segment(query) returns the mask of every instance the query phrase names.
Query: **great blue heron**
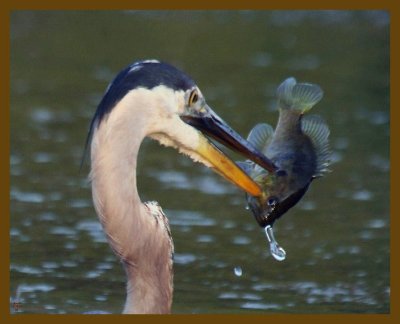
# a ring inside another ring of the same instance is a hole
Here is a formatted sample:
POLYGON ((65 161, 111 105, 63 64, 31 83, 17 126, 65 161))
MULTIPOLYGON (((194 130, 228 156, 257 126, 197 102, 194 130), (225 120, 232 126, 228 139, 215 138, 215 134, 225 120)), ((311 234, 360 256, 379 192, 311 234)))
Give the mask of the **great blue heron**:
POLYGON ((157 202, 141 202, 136 185, 136 170, 138 150, 143 139, 147 136, 157 140, 163 145, 175 147, 181 152, 215 170, 221 175, 253 196, 261 195, 260 187, 209 141, 202 133, 212 137, 269 170, 274 170, 273 164, 250 144, 236 133, 210 109, 198 87, 188 76, 171 65, 154 60, 136 62, 120 72, 109 86, 97 109, 91 124, 88 138, 91 139, 91 170, 90 175, 94 205, 104 231, 112 248, 122 261, 127 275, 127 296, 123 313, 170 313, 173 292, 172 269, 173 244, 167 219, 157 202))

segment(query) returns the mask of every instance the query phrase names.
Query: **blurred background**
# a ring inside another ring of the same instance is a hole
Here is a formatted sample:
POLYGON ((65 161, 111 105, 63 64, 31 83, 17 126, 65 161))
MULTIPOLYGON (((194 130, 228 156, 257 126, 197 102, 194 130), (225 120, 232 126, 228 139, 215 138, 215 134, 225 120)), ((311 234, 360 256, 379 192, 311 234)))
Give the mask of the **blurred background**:
POLYGON ((142 200, 157 200, 169 217, 175 244, 174 313, 388 313, 390 297, 389 126, 389 14, 381 11, 13 11, 11 18, 11 73, 10 240, 11 246, 10 281, 10 310, 14 313, 13 302, 18 302, 17 311, 23 313, 79 313, 96 310, 121 313, 125 295, 125 278, 122 266, 109 248, 92 206, 88 162, 80 169, 88 127, 92 116, 108 84, 119 70, 138 59, 155 58, 174 64, 192 76, 215 111, 244 137, 256 123, 265 122, 275 125, 278 117, 275 98, 276 87, 288 76, 318 84, 324 89, 325 97, 311 112, 321 115, 330 124, 333 155, 332 173, 314 182, 302 201, 275 224, 275 236, 287 253, 286 261, 278 262, 271 257, 263 231, 245 208, 244 194, 208 169, 150 140, 144 141, 139 155, 138 184, 142 200))

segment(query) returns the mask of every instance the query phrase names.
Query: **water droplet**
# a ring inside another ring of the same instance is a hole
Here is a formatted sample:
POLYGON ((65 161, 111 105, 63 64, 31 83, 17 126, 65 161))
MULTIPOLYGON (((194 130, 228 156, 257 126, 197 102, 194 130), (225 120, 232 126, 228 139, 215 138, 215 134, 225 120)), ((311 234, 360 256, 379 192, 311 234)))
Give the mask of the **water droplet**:
POLYGON ((238 277, 242 276, 242 274, 243 272, 241 267, 240 266, 236 266, 234 269, 234 274, 238 277))
POLYGON ((270 225, 269 225, 265 227, 265 234, 266 232, 267 239, 270 245, 270 251, 272 255, 277 261, 281 261, 285 260, 286 256, 286 254, 285 250, 281 247, 279 245, 274 236, 273 229, 270 225))

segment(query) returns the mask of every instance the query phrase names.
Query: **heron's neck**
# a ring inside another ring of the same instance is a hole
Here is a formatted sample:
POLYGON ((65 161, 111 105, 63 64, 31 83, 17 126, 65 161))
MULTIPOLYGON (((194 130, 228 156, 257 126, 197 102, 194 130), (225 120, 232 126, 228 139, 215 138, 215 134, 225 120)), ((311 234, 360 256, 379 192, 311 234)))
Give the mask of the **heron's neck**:
POLYGON ((94 133, 92 143, 92 168, 91 172, 93 200, 98 215, 111 246, 117 255, 122 259, 127 275, 127 296, 124 313, 165 313, 170 311, 172 296, 172 245, 167 221, 162 213, 157 214, 155 208, 141 202, 138 193, 136 183, 136 172, 137 156, 141 142, 146 133, 139 120, 134 123, 122 119, 118 120, 104 120, 94 133), (133 131, 131 125, 136 125, 133 131))

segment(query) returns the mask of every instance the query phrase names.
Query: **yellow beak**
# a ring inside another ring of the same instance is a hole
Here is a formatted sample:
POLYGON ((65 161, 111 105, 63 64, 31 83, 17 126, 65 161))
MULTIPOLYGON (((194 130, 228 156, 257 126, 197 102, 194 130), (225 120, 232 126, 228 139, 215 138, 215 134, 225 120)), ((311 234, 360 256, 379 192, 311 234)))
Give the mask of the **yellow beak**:
MULTIPOLYGON (((277 168, 272 161, 268 159, 265 155, 258 151, 256 147, 244 139, 237 133, 232 128, 213 112, 211 108, 206 105, 203 112, 192 112, 188 114, 180 116, 183 121, 200 131, 203 134, 216 140, 222 144, 237 152, 272 173, 275 172, 277 168)), ((196 151, 220 174, 228 180, 252 196, 262 196, 262 191, 258 184, 253 181, 247 174, 228 157, 210 142, 205 136, 201 136, 200 144, 196 151)))
POLYGON ((248 193, 253 196, 260 196, 262 192, 258 184, 253 181, 241 168, 237 166, 234 162, 203 136, 200 136, 200 143, 196 152, 200 155, 208 162, 209 162, 213 169, 229 181, 248 193))

